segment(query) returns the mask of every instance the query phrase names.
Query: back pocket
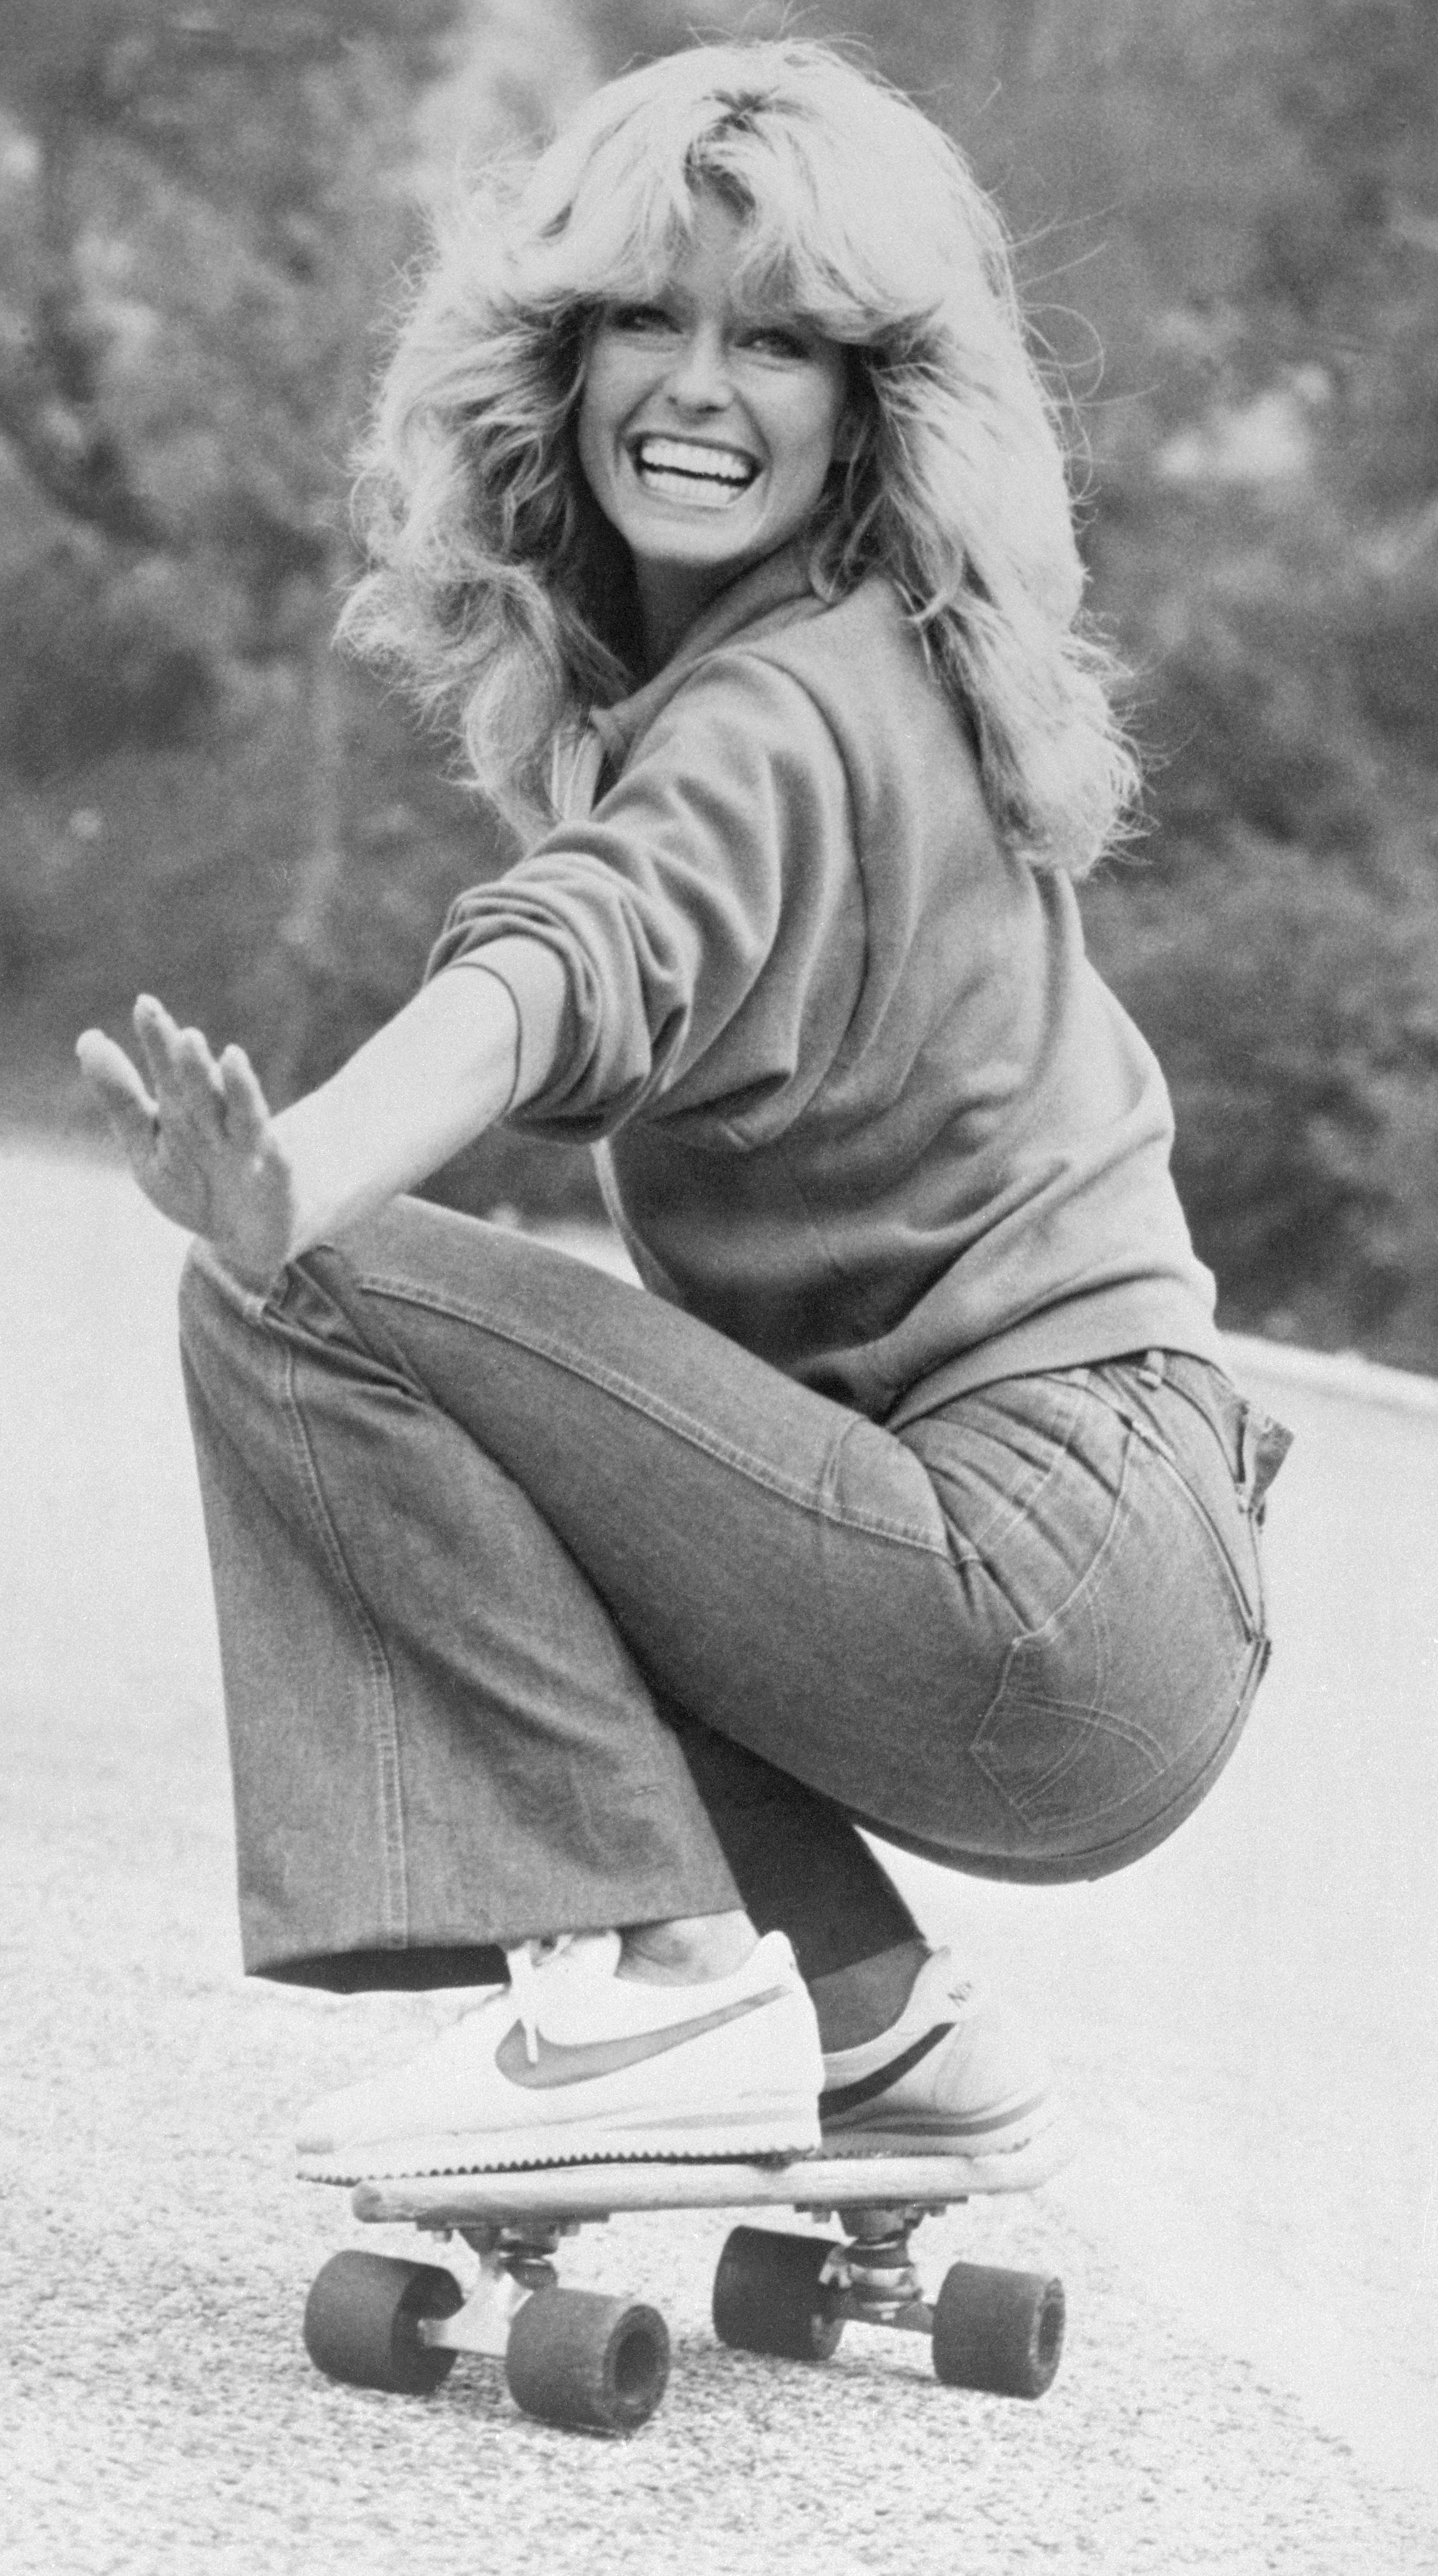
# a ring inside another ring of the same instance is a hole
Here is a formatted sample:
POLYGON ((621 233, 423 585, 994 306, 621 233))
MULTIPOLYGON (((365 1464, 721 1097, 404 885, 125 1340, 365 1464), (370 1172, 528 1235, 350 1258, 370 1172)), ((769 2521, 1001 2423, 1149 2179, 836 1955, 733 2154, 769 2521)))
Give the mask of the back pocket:
POLYGON ((1216 1772, 1256 1686, 1263 1652, 1208 1520, 1153 1449, 1129 1432, 1119 1492, 1108 1531, 1085 1576, 1046 1623, 1017 1637, 1009 1651, 997 1690, 971 1742, 972 1756, 988 1782, 1022 1823, 1034 1858, 1080 1854, 1101 1819, 1108 1839, 1142 1830, 1177 1801, 1173 1822, 1194 1802, 1184 1788, 1216 1772))

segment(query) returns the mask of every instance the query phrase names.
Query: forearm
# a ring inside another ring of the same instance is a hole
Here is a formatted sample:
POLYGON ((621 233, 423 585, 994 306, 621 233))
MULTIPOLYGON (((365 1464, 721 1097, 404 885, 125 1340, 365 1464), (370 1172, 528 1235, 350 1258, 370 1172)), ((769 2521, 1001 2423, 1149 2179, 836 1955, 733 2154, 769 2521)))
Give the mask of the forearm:
MULTIPOLYGON (((513 1106, 520 1055, 520 1017, 505 983, 475 962, 440 973, 325 1084, 275 1118, 275 1135, 292 1170, 295 1212, 292 1256, 341 1231, 429 1175, 513 1106)), ((524 985, 540 995, 541 1044, 527 1025, 524 1047, 526 1090, 537 1087, 552 1060, 563 1009, 564 973, 557 959, 537 941, 506 940, 493 943, 496 970, 510 951, 524 950, 524 985)))

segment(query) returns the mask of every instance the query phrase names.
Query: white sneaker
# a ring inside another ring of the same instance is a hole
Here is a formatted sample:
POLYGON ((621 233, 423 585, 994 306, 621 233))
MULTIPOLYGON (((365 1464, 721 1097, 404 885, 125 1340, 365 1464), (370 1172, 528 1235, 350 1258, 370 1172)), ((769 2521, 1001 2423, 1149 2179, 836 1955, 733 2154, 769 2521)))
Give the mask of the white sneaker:
POLYGON ((842 2153, 952 2155, 976 2163, 991 2157, 1023 2156, 1026 2178, 1043 2179, 1073 2152, 1045 2064, 1030 2043, 1006 2024, 1000 2009, 982 1985, 961 1972, 950 1950, 930 1955, 898 2020, 879 2037, 858 2047, 827 2053, 820 2113, 825 2148, 842 2153))
POLYGON ((297 2142, 301 2175, 315 2180, 352 2181, 588 2160, 733 2158, 812 2151, 820 2141, 816 2106, 823 2064, 814 2011, 784 1935, 766 1935, 737 1973, 696 1985, 658 1985, 616 1976, 621 1937, 612 1933, 562 1937, 554 1946, 530 1945, 510 1954, 512 1984, 448 2027, 422 2055, 397 2070, 323 2098, 303 2117, 297 2142))

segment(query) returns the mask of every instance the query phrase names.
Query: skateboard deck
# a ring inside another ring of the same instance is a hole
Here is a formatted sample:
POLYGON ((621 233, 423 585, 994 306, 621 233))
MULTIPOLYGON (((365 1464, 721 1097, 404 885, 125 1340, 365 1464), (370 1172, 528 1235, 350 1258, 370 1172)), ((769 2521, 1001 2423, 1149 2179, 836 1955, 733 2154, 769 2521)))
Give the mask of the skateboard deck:
POLYGON ((645 2303, 559 2287, 553 2257, 579 2227, 637 2213, 728 2208, 791 2211, 809 2222, 802 2233, 742 2225, 728 2236, 714 2280, 713 2323, 720 2341, 735 2349, 812 2362, 830 2358, 847 2324, 878 2325, 931 2337, 936 2375, 950 2385, 1033 2398, 1046 2391, 1058 2367, 1065 2321, 1062 2284, 1049 2276, 960 2263, 950 2267, 933 2302, 924 2297, 908 2242, 921 2218, 972 2197, 1032 2190, 1067 2158, 1052 2137, 1024 2153, 984 2158, 813 2153, 782 2160, 588 2162, 358 2183, 351 2192, 354 2217, 369 2225, 411 2224, 430 2237, 461 2239, 479 2264, 467 2287, 445 2267, 359 2251, 335 2255, 314 2281, 305 2315, 306 2348, 321 2371, 347 2383, 423 2394, 439 2386, 461 2352, 502 2359, 511 2393, 522 2410, 550 2423, 632 2432, 658 2407, 667 2380, 670 2347, 662 2316, 645 2303), (843 2234, 819 2233, 815 2221, 834 2219, 843 2234))
POLYGON ((360 2183, 351 2189, 354 2216, 368 2223, 412 2223, 424 2228, 453 2228, 527 2216, 594 2221, 631 2213, 734 2207, 783 2207, 805 2211, 894 2201, 932 2211, 972 2197, 1032 2190, 1068 2159, 1045 2139, 1038 2150, 981 2158, 813 2153, 782 2159, 602 2160, 360 2183))

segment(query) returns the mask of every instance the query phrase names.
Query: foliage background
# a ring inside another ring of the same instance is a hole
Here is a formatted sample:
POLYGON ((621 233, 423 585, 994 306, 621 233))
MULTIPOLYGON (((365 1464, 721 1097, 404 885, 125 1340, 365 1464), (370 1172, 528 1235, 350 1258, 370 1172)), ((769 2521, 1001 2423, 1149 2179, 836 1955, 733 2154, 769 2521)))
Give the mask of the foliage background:
MULTIPOLYGON (((1081 416, 1092 599, 1136 671, 1132 717, 1151 762, 1149 834, 1085 896, 1094 949, 1165 1061, 1179 1109, 1178 1177, 1229 1324, 1438 1370, 1438 61, 1428 0, 969 0, 859 0, 794 9, 709 2, 700 32, 787 27, 856 39, 955 133, 1010 215, 1036 326, 1081 416)), ((82 1119, 68 1048, 88 1020, 119 1026, 138 985, 253 1051, 278 1097, 318 1078, 410 989, 449 894, 505 861, 502 837, 397 703, 326 644, 346 561, 344 459, 394 277, 420 237, 419 198, 463 155, 529 130, 595 78, 688 38, 691 14, 670 0, 214 0, 8 0, 0 56, 0 1113, 62 1127, 82 1119)), ((465 1203, 554 1210, 589 1203, 583 1157, 497 1138, 447 1178, 465 1203)))

